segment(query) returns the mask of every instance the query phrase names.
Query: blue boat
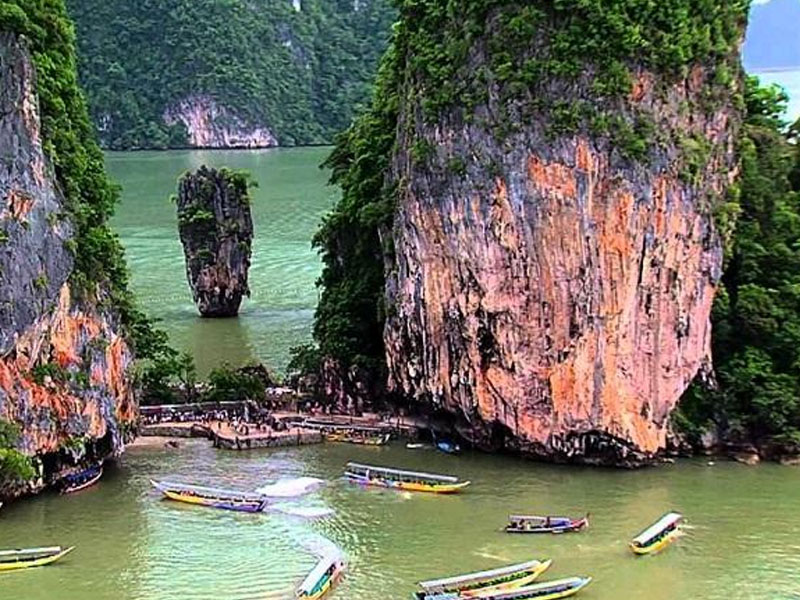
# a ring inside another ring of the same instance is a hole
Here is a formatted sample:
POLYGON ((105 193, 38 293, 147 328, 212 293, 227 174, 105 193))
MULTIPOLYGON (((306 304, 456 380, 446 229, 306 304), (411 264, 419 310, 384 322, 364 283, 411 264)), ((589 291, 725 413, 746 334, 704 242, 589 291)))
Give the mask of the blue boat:
POLYGON ((459 454, 461 450, 459 445, 449 441, 436 441, 436 448, 440 451, 449 454, 459 454))

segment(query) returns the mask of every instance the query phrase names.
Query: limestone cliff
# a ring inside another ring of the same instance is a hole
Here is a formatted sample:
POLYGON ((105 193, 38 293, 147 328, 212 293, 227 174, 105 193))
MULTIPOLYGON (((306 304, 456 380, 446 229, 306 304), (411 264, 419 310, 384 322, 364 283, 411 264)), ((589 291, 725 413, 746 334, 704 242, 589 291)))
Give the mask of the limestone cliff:
MULTIPOLYGON (((665 444, 670 412, 699 370, 710 366, 710 309, 722 267, 726 196, 737 170, 733 144, 740 119, 738 50, 745 22, 746 2, 706 9, 677 0, 658 3, 470 2, 459 11, 444 2, 401 3, 402 18, 381 76, 387 80, 367 122, 361 121, 331 159, 346 193, 338 214, 363 201, 375 209, 392 201, 391 220, 379 230, 386 259, 384 342, 389 389, 453 415, 456 428, 482 448, 504 447, 551 459, 626 465, 651 460, 665 444), (383 174, 379 201, 367 200, 358 189, 375 184, 377 170, 383 174), (366 154, 359 136, 370 136, 375 145, 366 154)), ((322 282, 337 281, 348 254, 333 262, 345 229, 325 248, 332 255, 322 282)))
POLYGON ((232 110, 220 105, 214 100, 206 96, 191 96, 164 111, 163 120, 169 127, 179 123, 186 127, 188 146, 199 148, 263 148, 277 146, 278 142, 273 133, 261 125, 251 125, 235 114, 232 110))
POLYGON ((179 232, 185 255, 187 279, 200 314, 206 317, 224 317, 237 315, 243 295, 249 296, 248 278, 253 230, 248 191, 248 180, 246 176, 226 169, 216 170, 203 166, 194 173, 187 173, 180 181, 177 202, 179 232))
MULTIPOLYGON (((21 425, 20 451, 39 458, 40 476, 35 482, 0 490, 0 496, 21 494, 39 489, 82 460, 98 460, 120 452, 137 413, 131 379, 126 371, 132 360, 132 352, 121 333, 119 314, 108 307, 109 290, 99 284, 93 295, 76 296, 71 278, 75 272, 76 229, 64 194, 65 184, 45 151, 46 141, 31 46, 26 37, 0 27, 0 240, 0 419, 21 425)), ((61 173, 66 172, 67 154, 61 156, 61 173)), ((92 191, 84 188, 85 197, 90 199, 92 191)), ((68 129, 66 120, 59 123, 64 130, 68 129)))

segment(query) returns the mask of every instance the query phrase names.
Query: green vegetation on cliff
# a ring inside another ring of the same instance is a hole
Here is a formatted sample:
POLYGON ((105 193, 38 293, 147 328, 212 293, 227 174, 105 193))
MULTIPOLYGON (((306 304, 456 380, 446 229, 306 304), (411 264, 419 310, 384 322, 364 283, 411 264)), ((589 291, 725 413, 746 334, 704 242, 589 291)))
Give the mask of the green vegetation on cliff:
POLYGON ((740 210, 731 252, 713 310, 713 355, 719 389, 709 391, 694 387, 681 404, 680 423, 691 432, 699 432, 712 424, 720 428, 726 438, 746 442, 800 442, 800 182, 797 178, 800 150, 797 146, 800 121, 791 129, 782 121, 787 98, 780 89, 759 87, 756 78, 749 78, 746 96, 747 117, 740 145, 742 168, 740 179, 740 210))
POLYGON ((20 434, 19 427, 15 424, 0 420, 0 489, 4 489, 17 483, 31 479, 34 475, 34 470, 31 458, 23 454, 15 448, 20 434))
POLYGON ((258 3, 241 0, 67 0, 78 29, 81 80, 104 145, 119 149, 186 145, 186 133, 181 125, 167 126, 163 114, 188 98, 207 97, 228 108, 249 125, 267 127, 282 145, 327 142, 350 123, 355 106, 368 100, 374 70, 386 43, 394 13, 387 0, 284 0, 258 3))

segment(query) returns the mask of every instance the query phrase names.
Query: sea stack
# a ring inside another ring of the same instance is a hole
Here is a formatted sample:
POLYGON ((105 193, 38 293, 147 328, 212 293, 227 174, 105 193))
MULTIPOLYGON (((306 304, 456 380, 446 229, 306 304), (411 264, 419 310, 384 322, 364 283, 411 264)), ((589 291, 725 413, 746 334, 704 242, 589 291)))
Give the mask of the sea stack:
POLYGON ((250 209, 249 179, 246 174, 225 168, 219 170, 202 166, 195 173, 188 173, 180 179, 177 200, 178 226, 185 257, 187 278, 197 307, 202 317, 224 317, 237 316, 243 295, 249 296, 248 273, 250 264, 253 227, 250 209))

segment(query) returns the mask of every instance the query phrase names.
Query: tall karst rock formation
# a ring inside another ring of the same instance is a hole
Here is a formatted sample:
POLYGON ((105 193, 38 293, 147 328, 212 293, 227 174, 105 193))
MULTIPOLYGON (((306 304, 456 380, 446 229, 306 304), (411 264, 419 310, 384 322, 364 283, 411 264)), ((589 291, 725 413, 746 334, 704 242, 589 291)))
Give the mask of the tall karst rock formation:
POLYGON ((132 361, 132 349, 122 333, 121 316, 115 307, 124 303, 124 272, 119 245, 104 224, 115 194, 103 173, 102 156, 94 141, 84 102, 77 88, 71 31, 61 2, 0 2, 0 271, 0 419, 20 426, 19 451, 41 459, 39 477, 30 488, 0 479, 0 496, 29 492, 77 466, 76 459, 98 459, 121 451, 136 414, 136 403, 127 370, 132 361), (48 70, 36 69, 46 63, 48 70))
MULTIPOLYGON (((723 246, 735 207, 735 141, 741 110, 739 49, 746 21, 747 2, 538 0, 525 2, 428 0, 401 3, 401 21, 384 64, 372 112, 354 127, 331 159, 335 179, 343 184, 344 199, 319 235, 324 259, 335 256, 342 237, 333 231, 346 215, 360 214, 364 237, 380 240, 386 263, 383 340, 390 389, 453 414, 459 431, 483 448, 505 447, 552 459, 630 465, 648 460, 665 446, 670 413, 695 375, 710 364, 710 309, 722 268, 723 246), (384 216, 366 223, 367 205, 384 216)), ((351 258, 345 251, 338 266, 326 259, 326 294, 339 283, 338 274, 351 258)))

